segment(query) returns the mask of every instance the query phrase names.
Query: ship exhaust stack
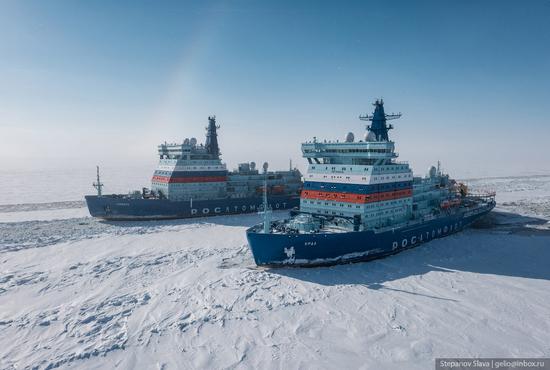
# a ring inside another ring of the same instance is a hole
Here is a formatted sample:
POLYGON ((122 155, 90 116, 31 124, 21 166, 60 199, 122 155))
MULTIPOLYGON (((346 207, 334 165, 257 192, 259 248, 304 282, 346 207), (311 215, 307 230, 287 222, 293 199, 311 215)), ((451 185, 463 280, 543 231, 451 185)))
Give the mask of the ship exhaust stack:
POLYGON ((206 140, 205 143, 205 147, 208 153, 214 157, 215 159, 219 159, 220 152, 217 137, 217 130, 221 127, 218 125, 216 125, 216 116, 208 116, 209 124, 207 128, 206 140))
POLYGON ((382 99, 377 100, 373 104, 375 107, 374 113, 371 115, 365 115, 359 116, 359 119, 365 121, 370 121, 373 123, 371 125, 367 126, 367 130, 374 133, 377 141, 389 141, 388 132, 394 126, 386 124, 388 120, 396 119, 401 117, 401 113, 395 114, 385 114, 383 104, 384 104, 382 99))

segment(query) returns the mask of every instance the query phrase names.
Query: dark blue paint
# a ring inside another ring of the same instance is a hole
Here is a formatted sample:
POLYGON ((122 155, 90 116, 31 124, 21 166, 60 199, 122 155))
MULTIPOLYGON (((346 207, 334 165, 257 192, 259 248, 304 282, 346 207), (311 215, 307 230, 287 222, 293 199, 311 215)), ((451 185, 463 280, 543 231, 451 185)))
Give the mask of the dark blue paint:
POLYGON ((379 233, 372 230, 340 233, 284 234, 265 234, 257 231, 262 227, 254 227, 247 230, 247 237, 249 245, 257 265, 278 266, 307 266, 328 265, 346 262, 364 261, 379 258, 405 250, 434 239, 443 237, 462 230, 474 221, 487 213, 494 207, 494 203, 490 203, 478 214, 470 216, 465 216, 466 212, 443 216, 439 218, 412 226, 408 226, 379 233), (295 250, 293 259, 286 253, 291 247, 295 250))
POLYGON ((407 181, 395 182, 384 184, 371 184, 367 185, 349 184, 343 184, 327 182, 317 182, 305 181, 303 187, 304 190, 308 190, 329 191, 345 193, 364 194, 371 194, 390 191, 412 189, 412 181, 407 181))
MULTIPOLYGON (((230 198, 215 199, 213 200, 173 201, 165 199, 133 199, 106 195, 101 197, 91 196, 85 197, 91 216, 111 220, 143 220, 203 217, 221 215, 249 213, 258 212, 263 201, 262 196, 236 199, 230 198)), ((300 205, 298 196, 280 195, 269 195, 268 202, 274 210, 281 209, 289 209, 300 205)))

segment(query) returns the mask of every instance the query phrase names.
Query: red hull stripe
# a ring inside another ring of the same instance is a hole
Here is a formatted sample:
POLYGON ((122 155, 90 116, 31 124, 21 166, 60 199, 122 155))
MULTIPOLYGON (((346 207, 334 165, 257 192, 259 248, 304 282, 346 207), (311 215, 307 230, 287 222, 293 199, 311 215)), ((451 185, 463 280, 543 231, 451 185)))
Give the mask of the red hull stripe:
POLYGON ((209 176, 187 177, 175 177, 173 178, 161 176, 153 176, 152 180, 153 182, 170 183, 191 183, 214 182, 223 182, 227 181, 227 176, 209 176))
POLYGON ((355 203, 363 204, 368 203, 391 200, 412 196, 412 189, 408 189, 404 190, 400 190, 363 195, 363 194, 346 193, 302 190, 301 195, 301 199, 311 199, 342 202, 355 203))

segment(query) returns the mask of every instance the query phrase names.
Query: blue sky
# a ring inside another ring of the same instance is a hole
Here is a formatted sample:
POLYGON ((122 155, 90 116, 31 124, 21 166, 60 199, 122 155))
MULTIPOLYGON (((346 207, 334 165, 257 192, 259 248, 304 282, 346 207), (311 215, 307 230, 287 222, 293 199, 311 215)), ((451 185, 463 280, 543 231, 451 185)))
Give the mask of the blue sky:
POLYGON ((177 141, 196 135, 202 142, 207 115, 216 114, 221 125, 220 140, 224 160, 233 168, 241 160, 269 161, 275 167, 286 166, 289 157, 301 164, 300 143, 315 136, 330 139, 343 138, 349 130, 361 136, 365 126, 356 116, 372 110, 371 101, 383 96, 388 111, 404 112, 391 135, 403 160, 408 160, 420 174, 434 161, 441 160, 448 171, 457 176, 485 176, 550 172, 548 105, 550 89, 550 1, 283 1, 271 2, 249 1, 22 1, 0 0, 0 165, 5 168, 47 166, 139 165, 154 166, 156 145, 164 140, 177 141))

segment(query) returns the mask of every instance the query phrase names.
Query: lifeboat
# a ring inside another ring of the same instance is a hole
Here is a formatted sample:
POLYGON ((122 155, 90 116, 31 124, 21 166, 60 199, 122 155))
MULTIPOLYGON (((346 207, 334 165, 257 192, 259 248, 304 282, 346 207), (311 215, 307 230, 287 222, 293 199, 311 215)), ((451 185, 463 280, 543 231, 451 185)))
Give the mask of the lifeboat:
POLYGON ((275 185, 271 187, 271 192, 274 194, 280 194, 284 192, 285 188, 285 186, 283 185, 275 185))

